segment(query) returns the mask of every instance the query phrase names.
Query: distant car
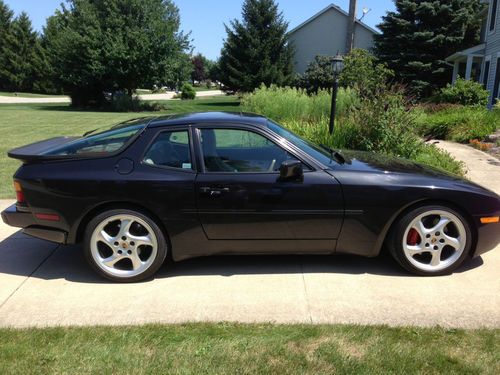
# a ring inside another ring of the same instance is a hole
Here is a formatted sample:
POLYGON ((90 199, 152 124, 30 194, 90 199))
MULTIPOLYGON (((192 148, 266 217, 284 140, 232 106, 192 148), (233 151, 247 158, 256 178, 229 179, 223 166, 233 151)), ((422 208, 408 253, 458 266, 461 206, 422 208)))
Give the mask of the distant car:
POLYGON ((1 213, 5 223, 22 228, 29 235, 64 244, 83 243, 83 250, 90 265, 101 275, 115 281, 136 281, 152 276, 170 255, 175 261, 214 254, 278 254, 347 253, 373 257, 386 247, 405 269, 418 275, 443 275, 456 269, 466 258, 479 255, 495 247, 500 241, 500 197, 475 183, 405 160, 361 152, 339 152, 313 144, 293 134, 273 121, 257 115, 213 112, 140 119, 120 124, 106 131, 77 138, 59 137, 11 150, 8 155, 24 162, 14 176, 17 203, 1 213))

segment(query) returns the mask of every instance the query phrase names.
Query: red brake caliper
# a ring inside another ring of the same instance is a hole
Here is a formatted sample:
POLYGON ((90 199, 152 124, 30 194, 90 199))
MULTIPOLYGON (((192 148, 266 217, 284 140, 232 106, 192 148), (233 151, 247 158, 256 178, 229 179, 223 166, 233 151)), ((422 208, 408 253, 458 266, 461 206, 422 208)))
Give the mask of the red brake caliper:
POLYGON ((419 243, 420 243, 421 239, 419 233, 413 228, 411 228, 408 234, 407 239, 407 244, 411 246, 413 246, 419 243))

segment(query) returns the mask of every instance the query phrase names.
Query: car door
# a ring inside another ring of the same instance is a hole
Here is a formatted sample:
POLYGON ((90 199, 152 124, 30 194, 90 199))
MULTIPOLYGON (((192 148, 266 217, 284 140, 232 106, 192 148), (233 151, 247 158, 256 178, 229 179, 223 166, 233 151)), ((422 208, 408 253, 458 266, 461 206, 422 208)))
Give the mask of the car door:
POLYGON ((267 133, 253 127, 235 126, 210 126, 197 126, 195 132, 201 170, 196 177, 195 188, 199 218, 209 240, 300 240, 317 239, 330 240, 338 237, 343 218, 343 201, 340 186, 335 179, 323 171, 303 162, 304 176, 302 181, 281 181, 279 171, 280 164, 286 160, 300 159, 293 151, 271 139, 267 133))

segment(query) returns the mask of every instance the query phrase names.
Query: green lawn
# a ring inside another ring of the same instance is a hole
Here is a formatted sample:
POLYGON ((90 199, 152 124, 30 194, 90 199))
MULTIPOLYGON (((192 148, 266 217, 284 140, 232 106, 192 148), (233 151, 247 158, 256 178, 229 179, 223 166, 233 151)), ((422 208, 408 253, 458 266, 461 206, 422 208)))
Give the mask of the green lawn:
POLYGON ((17 93, 11 92, 4 92, 0 91, 0 96, 7 96, 12 97, 16 96, 26 98, 34 98, 53 97, 57 97, 61 95, 47 95, 43 94, 27 93, 15 92, 17 93))
POLYGON ((18 161, 8 158, 6 152, 12 148, 55 136, 66 135, 81 135, 86 131, 102 127, 107 127, 113 124, 130 119, 143 116, 196 111, 239 111, 239 103, 235 97, 223 96, 215 98, 202 98, 190 101, 168 101, 164 102, 168 107, 168 111, 158 112, 122 113, 72 110, 68 105, 50 104, 0 105, 0 130, 3 135, 0 145, 0 198, 13 198, 12 176, 20 164, 18 161))
POLYGON ((150 325, 135 327, 115 327, 55 328, 19 330, 0 329, 0 373, 5 374, 130 374, 180 373, 185 374, 333 374, 414 374, 418 373, 431 374, 500 374, 500 330, 448 330, 440 328, 391 328, 379 326, 330 325, 249 325, 222 323, 208 324, 167 325, 150 325))

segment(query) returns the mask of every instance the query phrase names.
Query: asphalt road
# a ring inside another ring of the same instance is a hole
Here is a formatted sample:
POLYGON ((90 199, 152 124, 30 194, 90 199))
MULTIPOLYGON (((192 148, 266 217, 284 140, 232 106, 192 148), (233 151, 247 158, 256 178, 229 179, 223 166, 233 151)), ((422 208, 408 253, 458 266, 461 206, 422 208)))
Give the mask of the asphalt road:
MULTIPOLYGON (((191 321, 219 321, 301 323, 344 323, 462 327, 500 327, 500 246, 479 258, 466 262, 462 268, 450 276, 427 278, 411 276, 402 271, 389 256, 370 259, 351 256, 256 256, 200 258, 164 266, 153 280, 135 284, 112 284, 97 277, 86 264, 78 247, 60 246, 25 236, 1 223, 0 231, 0 326, 107 325, 150 323, 154 322, 173 323, 191 321)), ((489 187, 500 191, 500 167, 493 164, 483 153, 469 154, 468 148, 453 146, 451 152, 459 156, 466 155, 470 170, 488 182, 489 187)), ((5 207, 12 201, 1 201, 0 206, 5 207)))

